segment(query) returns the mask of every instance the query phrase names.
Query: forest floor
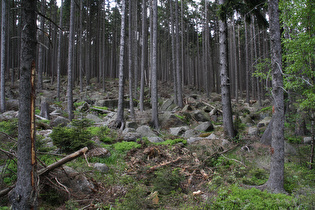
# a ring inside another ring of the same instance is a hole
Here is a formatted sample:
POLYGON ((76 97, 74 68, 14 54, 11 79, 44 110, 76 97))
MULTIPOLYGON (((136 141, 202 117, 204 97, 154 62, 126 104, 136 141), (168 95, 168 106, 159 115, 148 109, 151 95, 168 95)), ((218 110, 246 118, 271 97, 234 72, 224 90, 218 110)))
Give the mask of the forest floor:
MULTIPOLYGON (((40 178, 39 209, 194 209, 315 209, 315 171, 308 168, 310 145, 298 143, 292 144, 296 152, 285 156, 285 181, 284 186, 287 194, 270 194, 265 191, 261 191, 252 186, 262 186, 268 179, 269 174, 270 148, 260 143, 259 136, 248 135, 245 128, 237 138, 231 139, 224 144, 224 136, 222 126, 216 126, 213 132, 203 133, 203 138, 213 134, 218 138, 211 139, 207 138, 191 143, 181 137, 169 135, 166 130, 159 130, 159 134, 166 141, 159 143, 152 143, 145 138, 140 139, 133 143, 122 142, 117 136, 106 143, 98 144, 110 152, 110 157, 95 157, 91 158, 84 156, 79 157, 65 165, 72 168, 93 186, 87 191, 75 190, 61 182, 60 171, 65 171, 65 168, 55 170, 40 178), (94 163, 104 163, 109 169, 105 172, 101 172, 90 166, 94 163)), ((99 96, 110 98, 117 98, 117 81, 109 81, 106 94, 99 91, 99 96)), ((40 161, 48 165, 61 158, 47 151, 38 153, 40 161)), ((2 172, 1 190, 14 182, 14 168, 13 172, 6 175, 2 172)), ((160 84, 159 94, 162 99, 171 98, 171 85, 160 84)), ((15 141, 6 138, 0 145, 1 149, 14 148, 15 141)), ((1 197, 0 209, 9 209, 8 198, 1 197)), ((184 88, 185 96, 196 94, 205 95, 190 88, 184 88)), ((7 168, 14 167, 14 161, 9 162, 7 158, 4 162, 7 168)), ((53 88, 47 92, 55 96, 53 88)), ((100 89, 93 82, 94 90, 100 89)), ((83 94, 75 89, 74 93, 83 94)), ((242 108, 242 104, 237 104, 238 108, 242 108)), ((44 147, 39 142, 38 147, 44 147)), ((74 98, 81 98, 75 94, 74 98)), ((1 133, 6 131, 0 128, 1 133)))

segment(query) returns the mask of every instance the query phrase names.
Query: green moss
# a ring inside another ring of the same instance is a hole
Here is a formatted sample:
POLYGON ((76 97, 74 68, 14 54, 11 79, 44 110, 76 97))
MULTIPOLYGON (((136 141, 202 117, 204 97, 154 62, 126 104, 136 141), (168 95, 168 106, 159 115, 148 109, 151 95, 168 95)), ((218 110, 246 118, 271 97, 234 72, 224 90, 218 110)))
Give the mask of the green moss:
POLYGON ((155 144, 159 145, 172 145, 180 143, 183 143, 185 145, 187 144, 187 140, 179 138, 180 139, 166 139, 168 140, 161 142, 155 144))
POLYGON ((113 145, 115 150, 122 152, 126 152, 132 149, 139 148, 141 147, 141 145, 135 142, 129 142, 124 141, 116 143, 113 145))

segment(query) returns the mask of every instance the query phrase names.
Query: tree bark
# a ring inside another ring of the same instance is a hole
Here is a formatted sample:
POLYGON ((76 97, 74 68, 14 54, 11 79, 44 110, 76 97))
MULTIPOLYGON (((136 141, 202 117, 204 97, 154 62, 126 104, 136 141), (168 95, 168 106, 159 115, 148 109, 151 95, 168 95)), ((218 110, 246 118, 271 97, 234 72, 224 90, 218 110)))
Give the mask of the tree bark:
POLYGON ((2 0, 1 22, 1 66, 0 85, 0 113, 2 113, 6 111, 5 92, 5 76, 6 58, 6 2, 7 4, 6 0, 2 0))
POLYGON ((140 89, 140 111, 143 112, 144 108, 144 92, 145 78, 145 74, 147 67, 147 58, 148 48, 147 50, 148 45, 147 26, 147 5, 146 0, 143 0, 142 3, 142 8, 143 6, 142 13, 142 45, 141 64, 141 70, 140 89))
POLYGON ((151 93, 152 113, 152 125, 157 129, 159 128, 158 115, 158 99, 157 80, 157 33, 158 17, 157 4, 157 0, 153 0, 152 6, 153 12, 153 28, 152 33, 153 31, 152 56, 152 67, 151 65, 152 71, 152 82, 151 93))
POLYGON ((20 78, 19 91, 20 95, 19 102, 19 111, 18 134, 17 167, 17 181, 16 186, 9 196, 12 204, 12 208, 15 209, 28 210, 26 209, 36 208, 36 191, 35 184, 36 186, 35 165, 32 161, 31 123, 31 69, 35 67, 36 47, 36 0, 25 0, 21 2, 21 7, 22 15, 21 19, 22 23, 21 45, 20 72, 20 78))
POLYGON ((121 2, 122 6, 121 25, 120 40, 119 69, 119 91, 118 106, 117 117, 115 122, 115 126, 117 127, 121 127, 121 129, 124 125, 124 60, 125 54, 124 56, 125 38, 125 13, 126 5, 125 0, 122 0, 121 2))
POLYGON ((70 15, 70 24, 69 37, 68 56, 68 82, 67 93, 68 107, 67 105, 68 111, 68 117, 70 121, 74 118, 73 109, 73 65, 73 61, 74 45, 73 47, 74 41, 74 14, 75 4, 74 0, 71 0, 70 15))
POLYGON ((177 87, 177 102, 179 107, 183 107, 182 89, 182 81, 181 83, 182 77, 181 79, 182 72, 180 71, 182 71, 180 63, 180 45, 179 36, 180 36, 179 32, 179 28, 178 11, 178 0, 175 0, 175 13, 176 31, 176 69, 177 87))
POLYGON ((63 15, 63 0, 61 0, 60 14, 59 25, 60 26, 58 38, 58 42, 57 59, 57 101, 60 101, 60 79, 61 69, 61 50, 62 36, 63 30, 62 32, 63 23, 62 19, 63 15))
MULTIPOLYGON (((227 38, 227 28, 226 19, 224 18, 223 20, 219 18, 219 46, 220 62, 219 66, 221 78, 221 90, 222 104, 223 118, 224 130, 227 135, 232 139, 235 135, 233 124, 232 115, 231 101, 230 92, 230 82, 228 70, 228 54, 227 45, 228 47, 227 38)), ((225 2, 225 0, 220 0, 219 2, 222 6, 225 2)))
POLYGON ((275 111, 273 117, 274 119, 272 125, 271 157, 270 168, 270 175, 268 180, 266 184, 269 190, 274 193, 282 193, 285 191, 284 188, 284 118, 285 120, 284 111, 283 81, 282 68, 281 43, 280 30, 278 7, 278 0, 269 0, 268 2, 270 22, 270 30, 271 52, 272 78, 272 94, 274 101, 274 105, 275 111))

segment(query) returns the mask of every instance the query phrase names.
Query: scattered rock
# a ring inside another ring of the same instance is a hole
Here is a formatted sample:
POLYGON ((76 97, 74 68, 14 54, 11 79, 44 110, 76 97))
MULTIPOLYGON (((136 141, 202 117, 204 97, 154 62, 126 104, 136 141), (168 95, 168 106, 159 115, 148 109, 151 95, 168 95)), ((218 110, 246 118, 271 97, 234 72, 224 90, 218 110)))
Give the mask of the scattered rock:
POLYGON ((88 103, 86 102, 84 102, 81 106, 77 107, 76 111, 77 110, 80 112, 85 112, 89 111, 90 107, 88 103))
POLYGON ((172 99, 166 99, 168 100, 164 101, 160 109, 163 111, 170 111, 175 107, 171 105, 174 105, 174 100, 172 99))
POLYGON ((165 112, 159 116, 160 120, 160 122, 162 129, 168 129, 172 127, 175 127, 184 126, 188 124, 170 112, 165 112))
POLYGON ((93 114, 88 114, 86 117, 86 118, 95 122, 96 123, 97 123, 104 121, 97 116, 93 114))
POLYGON ((110 150, 108 150, 105 148, 101 147, 97 147, 97 148, 90 149, 87 153, 86 156, 89 157, 103 157, 101 158, 109 157, 111 155, 109 151, 110 150))
POLYGON ((99 171, 103 173, 107 173, 109 171, 109 167, 105 164, 101 163, 95 163, 91 166, 94 166, 92 167, 99 171))
POLYGON ((8 99, 10 100, 6 100, 6 110, 9 110, 18 111, 19 107, 19 101, 15 99, 8 99))
POLYGON ((270 123, 271 119, 271 117, 267 117, 263 119, 263 120, 258 123, 257 127, 260 127, 258 128, 266 126, 270 123))
POLYGON ((18 117, 18 112, 16 111, 7 111, 1 114, 0 115, 0 121, 6 120, 10 120, 18 117))
POLYGON ((203 132, 209 132, 214 130, 214 128, 213 124, 209 121, 201 123, 196 127, 195 126, 195 130, 203 132))
POLYGON ((312 142, 312 137, 304 137, 303 139, 303 143, 306 144, 311 144, 312 142))
POLYGON ((66 118, 61 116, 58 116, 57 118, 51 121, 50 125, 51 127, 55 127, 59 125, 61 126, 65 126, 69 123, 71 122, 66 118))
POLYGON ((144 125, 139 127, 136 129, 136 132, 140 134, 142 138, 143 137, 155 137, 156 135, 151 129, 149 126, 144 125))
POLYGON ((257 136, 259 132, 259 129, 256 127, 249 127, 248 130, 248 135, 257 136))
POLYGON ((148 140, 153 143, 157 143, 165 141, 160 137, 156 136, 150 136, 152 137, 148 137, 148 140))
POLYGON ((180 126, 182 127, 178 127, 170 128, 170 134, 176 136, 180 136, 184 134, 189 128, 188 126, 180 126))
POLYGON ((187 143, 190 144, 195 143, 193 142, 199 141, 205 138, 199 137, 189 137, 191 138, 187 139, 187 143))
POLYGON ((199 110, 197 110, 193 112, 193 117, 196 121, 201 122, 211 121, 210 120, 210 119, 207 113, 203 111, 199 110))
POLYGON ((183 137, 187 139, 191 137, 198 136, 200 136, 198 135, 202 132, 192 129, 187 130, 184 134, 183 137))

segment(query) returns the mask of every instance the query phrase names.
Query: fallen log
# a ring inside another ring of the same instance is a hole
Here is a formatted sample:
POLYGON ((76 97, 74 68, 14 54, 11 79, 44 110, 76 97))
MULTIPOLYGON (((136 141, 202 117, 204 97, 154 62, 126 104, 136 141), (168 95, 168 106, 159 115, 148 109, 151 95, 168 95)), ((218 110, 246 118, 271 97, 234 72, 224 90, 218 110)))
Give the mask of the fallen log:
MULTIPOLYGON (((88 151, 88 148, 86 147, 83 148, 67 156, 52 164, 48 166, 37 171, 38 176, 44 175, 45 174, 50 171, 54 170, 54 169, 59 167, 68 162, 84 154, 88 151)), ((15 186, 15 184, 7 188, 0 191, 0 197, 4 196, 5 195, 11 191, 15 186)))

